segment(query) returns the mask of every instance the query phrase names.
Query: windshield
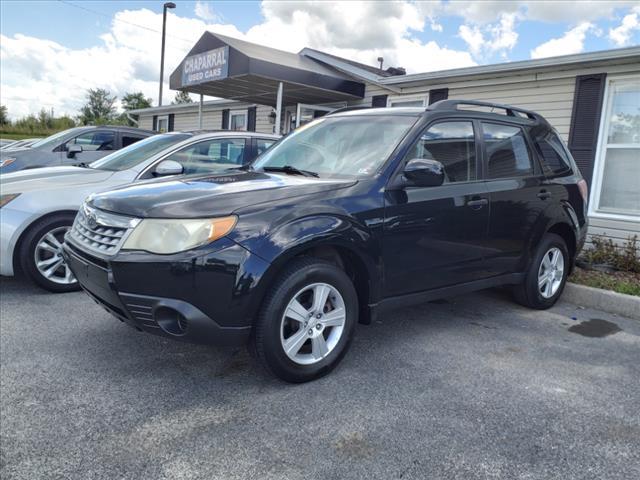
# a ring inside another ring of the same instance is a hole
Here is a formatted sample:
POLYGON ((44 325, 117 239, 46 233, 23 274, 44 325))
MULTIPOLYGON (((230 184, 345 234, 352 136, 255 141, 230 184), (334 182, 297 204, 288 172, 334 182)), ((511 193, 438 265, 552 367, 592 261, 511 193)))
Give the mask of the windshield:
POLYGON ((360 177, 373 175, 386 160, 413 124, 417 121, 417 117, 394 115, 368 115, 329 117, 323 117, 299 128, 263 154, 254 164, 254 168, 267 170, 288 167, 317 174, 321 177, 360 177))
POLYGON ((45 138, 38 141, 31 145, 31 148, 54 147, 58 146, 65 137, 70 136, 76 131, 81 130, 81 126, 76 128, 68 129, 57 133, 45 138))
POLYGON ((181 133, 180 134, 172 133, 152 136, 137 142, 90 164, 89 167, 95 169, 114 171, 120 171, 128 169, 148 159, 170 146, 178 143, 190 137, 192 135, 181 133))

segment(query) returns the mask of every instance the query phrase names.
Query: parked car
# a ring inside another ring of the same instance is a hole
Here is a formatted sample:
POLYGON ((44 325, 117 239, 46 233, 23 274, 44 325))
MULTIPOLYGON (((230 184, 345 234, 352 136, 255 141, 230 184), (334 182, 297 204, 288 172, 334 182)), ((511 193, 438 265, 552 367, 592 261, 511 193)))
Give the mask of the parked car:
MULTIPOLYGON (((242 132, 220 132, 192 133, 175 132, 149 137, 84 167, 49 167, 6 174, 0 177, 2 192, 0 199, 0 275, 11 276, 18 268, 38 285, 52 292, 65 292, 79 288, 75 278, 60 255, 60 250, 64 235, 69 229, 82 202, 91 193, 137 181, 161 176, 200 173, 210 173, 246 164, 276 141, 277 136, 242 132)), ((110 233, 105 229, 105 240, 110 233)))
POLYGON ((69 129, 40 140, 34 143, 28 148, 0 151, 0 174, 4 174, 25 169, 53 166, 86 164, 99 159, 115 151, 155 134, 155 132, 135 128, 120 126, 88 126, 69 129))
POLYGON ((0 139, 0 149, 7 147, 17 142, 17 140, 9 139, 0 139))
POLYGON ((366 323, 386 309, 500 285, 512 285, 517 301, 536 309, 549 308, 560 296, 572 264, 585 239, 587 188, 570 154, 552 127, 538 114, 508 106, 447 100, 424 109, 402 108, 358 110, 327 115, 304 126, 275 145, 245 170, 134 185, 90 196, 76 218, 62 251, 86 292, 119 319, 143 331, 183 341, 216 344, 242 344, 247 342, 269 371, 287 381, 302 383, 328 373, 346 353, 358 321, 366 323), (488 113, 457 107, 468 104, 502 113, 488 113))
POLYGON ((12 142, 6 145, 0 146, 0 151, 14 150, 19 149, 28 148, 35 143, 43 139, 41 138, 31 138, 27 139, 23 139, 12 142))

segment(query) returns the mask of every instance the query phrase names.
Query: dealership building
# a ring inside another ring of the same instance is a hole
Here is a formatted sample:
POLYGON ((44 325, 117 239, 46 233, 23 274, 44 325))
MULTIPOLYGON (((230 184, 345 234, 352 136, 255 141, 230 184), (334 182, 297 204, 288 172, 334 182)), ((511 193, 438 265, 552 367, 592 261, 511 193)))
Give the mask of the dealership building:
POLYGON ((497 102, 533 110, 543 115, 557 130, 567 143, 590 188, 589 212, 591 233, 609 237, 619 244, 634 235, 640 236, 640 47, 636 47, 539 59, 407 75, 402 68, 379 68, 307 48, 295 54, 212 33, 206 32, 170 76, 170 88, 200 95, 200 102, 155 107, 131 111, 138 116, 139 127, 161 131, 211 129, 230 129, 284 134, 313 119, 347 106, 392 107, 404 106, 423 107, 446 98, 497 102), (213 96, 219 99, 203 101, 203 96, 213 96))

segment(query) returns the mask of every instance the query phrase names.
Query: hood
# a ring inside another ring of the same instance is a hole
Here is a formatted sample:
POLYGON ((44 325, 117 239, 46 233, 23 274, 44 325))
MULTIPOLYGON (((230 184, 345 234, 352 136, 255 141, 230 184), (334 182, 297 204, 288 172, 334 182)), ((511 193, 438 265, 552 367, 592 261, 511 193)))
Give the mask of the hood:
POLYGON ((68 166, 62 167, 48 167, 24 170, 0 175, 0 183, 3 193, 23 193, 29 191, 46 189, 70 187, 95 183, 103 182, 115 173, 110 171, 68 166))
POLYGON ((175 180, 158 180, 140 183, 97 194, 90 198, 90 203, 97 208, 116 213, 145 218, 196 218, 222 216, 228 215, 241 208, 257 204, 333 190, 346 187, 355 184, 355 180, 323 179, 281 174, 260 172, 241 172, 237 173, 202 177, 185 177, 175 180))

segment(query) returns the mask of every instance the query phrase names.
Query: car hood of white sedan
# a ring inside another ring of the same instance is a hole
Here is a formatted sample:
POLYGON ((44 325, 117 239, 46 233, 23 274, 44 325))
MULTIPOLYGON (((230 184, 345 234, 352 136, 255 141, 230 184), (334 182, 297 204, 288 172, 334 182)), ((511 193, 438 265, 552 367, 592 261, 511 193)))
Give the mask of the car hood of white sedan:
POLYGON ((0 175, 0 182, 3 194, 16 193, 21 193, 44 189, 56 189, 90 184, 104 182, 116 172, 111 171, 69 166, 62 167, 50 167, 31 169, 0 175))

